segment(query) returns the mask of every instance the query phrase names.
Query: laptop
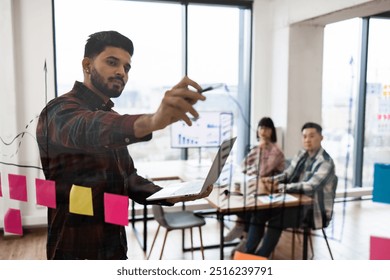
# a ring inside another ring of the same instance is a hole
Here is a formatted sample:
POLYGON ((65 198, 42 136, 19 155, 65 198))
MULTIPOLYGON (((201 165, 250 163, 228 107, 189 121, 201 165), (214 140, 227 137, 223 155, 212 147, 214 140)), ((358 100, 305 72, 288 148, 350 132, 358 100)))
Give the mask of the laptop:
POLYGON ((197 180, 185 182, 175 183, 169 184, 164 187, 159 191, 150 196, 145 200, 149 201, 160 200, 165 199, 182 197, 195 196, 199 195, 206 191, 208 186, 215 184, 219 177, 225 164, 228 157, 236 139, 236 137, 226 140, 220 145, 220 146, 218 151, 208 172, 207 177, 203 180, 197 180))

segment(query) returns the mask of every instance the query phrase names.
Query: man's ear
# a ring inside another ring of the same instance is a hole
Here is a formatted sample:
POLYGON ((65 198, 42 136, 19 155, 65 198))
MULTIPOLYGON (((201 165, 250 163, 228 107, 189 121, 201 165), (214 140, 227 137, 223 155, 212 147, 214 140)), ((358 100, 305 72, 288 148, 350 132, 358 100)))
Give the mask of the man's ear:
POLYGON ((84 57, 82 61, 82 63, 83 71, 88 74, 90 73, 90 71, 91 63, 90 58, 86 57, 84 57))

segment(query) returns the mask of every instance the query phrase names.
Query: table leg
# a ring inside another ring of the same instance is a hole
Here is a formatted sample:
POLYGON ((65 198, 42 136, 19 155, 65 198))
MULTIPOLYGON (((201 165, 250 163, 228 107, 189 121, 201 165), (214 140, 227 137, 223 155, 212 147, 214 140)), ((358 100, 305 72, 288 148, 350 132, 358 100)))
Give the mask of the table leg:
POLYGON ((144 205, 143 211, 143 215, 142 219, 143 223, 143 239, 142 241, 139 235, 139 233, 135 225, 136 220, 135 215, 135 203, 136 202, 132 201, 131 220, 132 227, 135 234, 136 238, 142 249, 145 253, 147 250, 147 219, 148 221, 147 212, 147 205, 144 205))
POLYGON ((143 249, 145 253, 147 250, 147 210, 148 212, 147 207, 147 205, 144 205, 143 214, 143 229, 144 227, 143 235, 143 249))
POLYGON ((224 215, 220 213, 216 215, 218 215, 218 219, 220 223, 220 260, 224 260, 224 215))
POLYGON ((135 226, 135 203, 132 199, 132 203, 131 216, 131 222, 133 229, 135 226))
POLYGON ((308 258, 308 238, 310 233, 310 229, 306 228, 304 228, 303 239, 303 260, 307 260, 308 258))

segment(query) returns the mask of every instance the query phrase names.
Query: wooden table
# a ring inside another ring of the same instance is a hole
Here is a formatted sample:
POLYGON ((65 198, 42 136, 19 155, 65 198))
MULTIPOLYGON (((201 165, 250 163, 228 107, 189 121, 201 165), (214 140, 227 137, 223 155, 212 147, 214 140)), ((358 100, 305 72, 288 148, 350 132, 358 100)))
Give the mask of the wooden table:
MULTIPOLYGON (((246 211, 266 209, 270 207, 292 207, 312 203, 312 199, 304 195, 294 195, 297 199, 293 201, 285 201, 269 203, 262 203, 259 199, 250 201, 245 199, 241 196, 231 195, 228 200, 226 194, 221 194, 226 188, 215 187, 211 194, 205 200, 210 204, 220 223, 220 240, 219 244, 204 246, 205 249, 210 248, 220 248, 220 259, 224 260, 224 248, 227 244, 224 243, 224 217, 228 215, 234 215, 246 211)), ((176 160, 172 161, 167 161, 147 162, 137 163, 138 174, 147 178, 158 181, 165 180, 175 180, 179 179, 183 181, 188 181, 196 179, 205 178, 209 169, 209 165, 204 165, 200 166, 193 162, 181 160, 176 160)), ((143 240, 138 240, 145 252, 147 249, 147 209, 145 204, 143 211, 143 221, 144 229, 143 240)), ((304 232, 303 253, 303 258, 307 260, 307 239, 309 232, 304 232)), ((132 227, 136 231, 135 225, 134 202, 132 202, 132 227)), ((239 181, 243 178, 238 178, 233 181, 239 181)))
MULTIPOLYGON (((263 203, 260 198, 254 198, 246 199, 242 196, 236 195, 231 195, 227 196, 224 192, 227 188, 214 188, 211 194, 206 199, 215 210, 220 224, 220 259, 224 260, 224 249, 225 245, 224 238, 224 217, 228 215, 234 215, 246 211, 260 211, 263 209, 268 209, 271 207, 294 207, 302 205, 307 205, 312 203, 312 199, 306 195, 290 194, 290 196, 294 197, 294 200, 285 199, 281 199, 275 202, 263 203)), ((303 259, 307 259, 307 244, 309 231, 304 231, 303 255, 303 259)))

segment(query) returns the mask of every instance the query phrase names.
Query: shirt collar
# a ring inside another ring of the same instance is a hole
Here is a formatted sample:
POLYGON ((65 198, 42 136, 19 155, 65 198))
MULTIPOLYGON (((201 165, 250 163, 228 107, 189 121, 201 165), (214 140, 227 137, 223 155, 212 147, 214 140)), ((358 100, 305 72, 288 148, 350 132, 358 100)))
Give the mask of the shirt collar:
POLYGON ((76 81, 74 85, 74 88, 79 96, 81 98, 87 102, 94 109, 99 110, 110 111, 114 106, 114 104, 110 99, 106 102, 98 95, 91 90, 82 83, 78 81, 76 81))
POLYGON ((310 160, 312 160, 316 159, 322 149, 322 147, 320 147, 315 153, 312 157, 310 157, 308 152, 306 150, 307 155, 310 160))

